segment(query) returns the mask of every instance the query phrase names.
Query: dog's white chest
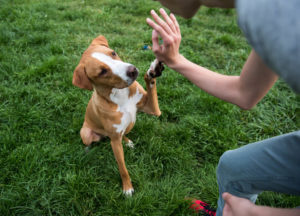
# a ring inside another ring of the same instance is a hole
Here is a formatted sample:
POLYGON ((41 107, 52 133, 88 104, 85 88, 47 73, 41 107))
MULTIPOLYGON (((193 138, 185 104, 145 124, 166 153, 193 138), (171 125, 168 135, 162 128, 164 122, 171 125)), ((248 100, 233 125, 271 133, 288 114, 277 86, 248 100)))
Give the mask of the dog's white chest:
POLYGON ((122 133, 123 135, 130 123, 134 123, 136 119, 137 105, 136 107, 137 104, 141 99, 143 95, 136 88, 136 92, 133 96, 129 97, 129 88, 119 89, 113 88, 111 95, 110 93, 110 98, 112 101, 118 105, 118 109, 116 110, 122 113, 121 123, 119 124, 114 124, 113 127, 115 127, 117 133, 122 133))

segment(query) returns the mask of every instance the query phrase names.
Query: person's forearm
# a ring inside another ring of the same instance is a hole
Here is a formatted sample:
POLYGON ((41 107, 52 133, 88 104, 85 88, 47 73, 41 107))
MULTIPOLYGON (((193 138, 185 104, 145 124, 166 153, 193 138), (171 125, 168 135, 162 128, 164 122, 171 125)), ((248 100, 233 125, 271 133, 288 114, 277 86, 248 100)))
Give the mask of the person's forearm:
POLYGON ((256 206, 253 215, 258 216, 281 216, 285 215, 292 216, 299 216, 300 214, 300 209, 291 209, 277 208, 273 208, 265 206, 256 206))
POLYGON ((220 74, 209 70, 193 63, 188 60, 181 55, 174 65, 167 65, 172 69, 180 73, 200 88, 208 93, 221 99, 228 102, 235 104, 244 109, 246 108, 243 105, 242 100, 239 89, 239 76, 229 76, 220 74))
POLYGON ((268 68, 253 49, 244 65, 240 76, 229 76, 220 74, 209 70, 203 67, 197 65, 185 59, 182 55, 178 55, 176 59, 167 65, 171 68, 185 76, 196 85, 205 91, 223 100, 234 104, 243 109, 250 109, 256 105, 266 94, 276 81, 278 77, 272 70, 268 68))

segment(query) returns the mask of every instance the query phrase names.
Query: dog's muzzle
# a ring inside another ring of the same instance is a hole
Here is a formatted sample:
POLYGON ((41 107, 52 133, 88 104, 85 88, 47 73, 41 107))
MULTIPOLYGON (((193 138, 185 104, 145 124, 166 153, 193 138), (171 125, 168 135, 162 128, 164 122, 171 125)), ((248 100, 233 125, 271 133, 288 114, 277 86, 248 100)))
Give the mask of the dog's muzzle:
POLYGON ((128 67, 126 73, 126 74, 132 81, 136 80, 137 77, 139 73, 137 68, 131 65, 131 66, 128 67))

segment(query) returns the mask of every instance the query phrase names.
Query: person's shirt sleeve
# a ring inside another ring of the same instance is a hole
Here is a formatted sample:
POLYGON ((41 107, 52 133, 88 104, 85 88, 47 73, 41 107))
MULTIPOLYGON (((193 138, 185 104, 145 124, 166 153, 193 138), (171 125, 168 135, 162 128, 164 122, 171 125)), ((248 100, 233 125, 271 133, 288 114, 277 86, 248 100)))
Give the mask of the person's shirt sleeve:
POLYGON ((300 0, 291 0, 287 1, 283 0, 236 0, 236 5, 238 16, 238 23, 245 36, 252 47, 269 67, 275 72, 286 82, 290 85, 295 92, 300 93, 300 11, 300 0))

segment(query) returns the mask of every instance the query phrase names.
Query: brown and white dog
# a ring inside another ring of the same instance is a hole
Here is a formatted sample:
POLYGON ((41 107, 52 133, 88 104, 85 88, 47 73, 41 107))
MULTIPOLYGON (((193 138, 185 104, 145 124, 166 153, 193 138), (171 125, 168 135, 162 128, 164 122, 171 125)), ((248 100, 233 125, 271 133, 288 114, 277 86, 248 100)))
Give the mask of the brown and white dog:
POLYGON ((83 54, 81 59, 73 74, 73 84, 84 89, 93 90, 93 93, 86 109, 85 118, 83 125, 80 131, 81 139, 88 148, 92 142, 96 142, 106 136, 110 138, 113 151, 119 170, 123 185, 123 193, 130 196, 134 191, 128 172, 125 165, 122 138, 129 147, 133 147, 132 141, 125 137, 133 127, 135 123, 137 111, 141 111, 158 116, 161 114, 158 103, 156 85, 156 77, 160 76, 164 68, 162 64, 155 59, 151 64, 149 69, 144 77, 146 83, 147 93, 143 88, 136 80, 138 73, 137 68, 131 64, 123 62, 116 53, 115 51, 110 48, 105 37, 100 35, 93 40, 91 44, 83 54))

